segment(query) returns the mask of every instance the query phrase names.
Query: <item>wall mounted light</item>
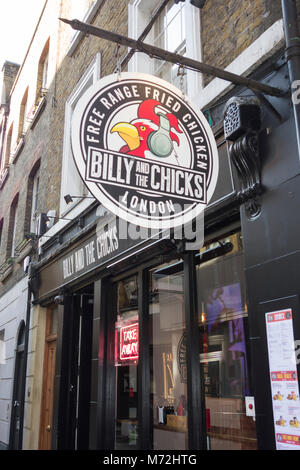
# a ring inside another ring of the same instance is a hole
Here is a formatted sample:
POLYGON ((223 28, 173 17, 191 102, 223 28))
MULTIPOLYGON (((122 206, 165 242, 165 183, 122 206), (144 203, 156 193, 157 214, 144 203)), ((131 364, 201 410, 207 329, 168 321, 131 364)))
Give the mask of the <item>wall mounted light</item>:
POLYGON ((25 239, 30 241, 33 240, 37 240, 37 235, 35 233, 27 232, 29 233, 25 233, 24 236, 25 239))
POLYGON ((96 199, 92 196, 72 196, 69 194, 68 194, 64 196, 65 202, 69 205, 73 203, 73 198, 85 199, 87 198, 96 199))
POLYGON ((68 194, 64 196, 64 197, 66 204, 70 204, 74 202, 73 201, 72 197, 68 194))

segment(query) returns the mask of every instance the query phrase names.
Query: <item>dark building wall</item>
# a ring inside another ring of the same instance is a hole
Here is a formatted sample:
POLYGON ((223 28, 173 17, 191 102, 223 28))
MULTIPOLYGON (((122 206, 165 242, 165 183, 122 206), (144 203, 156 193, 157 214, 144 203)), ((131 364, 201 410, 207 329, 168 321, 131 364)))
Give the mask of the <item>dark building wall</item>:
MULTIPOLYGON (((265 318, 266 313, 292 307, 295 342, 300 339, 299 278, 300 273, 299 266, 300 252, 299 248, 300 228, 299 204, 300 200, 299 179, 300 168, 295 125, 291 98, 287 96, 276 101, 275 107, 284 117, 283 122, 265 120, 263 127, 268 129, 268 133, 262 132, 260 140, 260 158, 262 166, 262 178, 263 192, 260 200, 261 212, 257 217, 251 219, 244 206, 241 206, 241 220, 245 259, 245 276, 246 274, 251 346, 256 407, 257 427, 260 448, 265 449, 275 448, 273 417, 265 318)), ((289 86, 283 69, 282 75, 278 72, 273 78, 281 88, 288 90, 289 86)))

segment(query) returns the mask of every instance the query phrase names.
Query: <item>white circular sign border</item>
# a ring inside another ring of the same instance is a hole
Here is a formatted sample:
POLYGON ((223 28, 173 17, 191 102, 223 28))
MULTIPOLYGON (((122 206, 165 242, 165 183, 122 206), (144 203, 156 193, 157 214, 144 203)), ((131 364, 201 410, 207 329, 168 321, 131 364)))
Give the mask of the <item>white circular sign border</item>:
POLYGON ((162 229, 175 228, 190 222, 202 213, 210 200, 215 190, 218 178, 219 168, 219 162, 217 145, 212 130, 202 112, 196 108, 191 102, 188 97, 183 97, 180 90, 170 83, 157 77, 148 74, 140 73, 125 72, 121 74, 120 81, 115 73, 104 77, 97 81, 89 88, 84 93, 76 105, 72 115, 71 132, 71 146, 74 160, 79 173, 85 184, 96 199, 111 212, 130 223, 149 229, 162 229), (123 80, 147 81, 153 85, 157 84, 171 91, 193 111, 198 116, 206 135, 211 152, 210 156, 212 168, 211 180, 207 190, 207 204, 196 203, 191 205, 188 211, 188 214, 184 211, 166 220, 154 220, 149 217, 145 219, 130 213, 111 201, 100 189, 97 183, 85 181, 84 175, 86 171, 84 155, 82 151, 81 130, 82 121, 88 109, 88 105, 92 98, 100 92, 104 88, 115 83, 121 84, 123 80))

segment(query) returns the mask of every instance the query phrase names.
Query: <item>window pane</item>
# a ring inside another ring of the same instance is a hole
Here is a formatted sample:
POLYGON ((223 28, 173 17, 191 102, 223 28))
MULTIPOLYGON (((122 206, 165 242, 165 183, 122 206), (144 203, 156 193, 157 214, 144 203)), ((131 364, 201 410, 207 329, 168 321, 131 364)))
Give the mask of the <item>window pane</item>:
POLYGON ((183 20, 183 16, 184 8, 178 4, 175 4, 167 13, 165 19, 165 26, 166 24, 165 31, 166 41, 165 45, 168 51, 174 52, 177 50, 184 39, 182 26, 183 20))
POLYGON ((118 450, 129 450, 138 449, 138 404, 137 381, 139 348, 138 329, 137 280, 136 276, 118 283, 117 321, 115 327, 115 355, 116 377, 116 424, 115 447, 118 450))
POLYGON ((30 232, 35 232, 36 226, 36 219, 37 211, 38 205, 37 207, 38 202, 39 186, 39 171, 37 171, 33 177, 32 190, 31 212, 31 219, 30 232))
POLYGON ((48 68, 49 55, 48 53, 44 61, 43 66, 42 86, 43 89, 46 89, 47 87, 48 68))
POLYGON ((164 265, 152 271, 150 278, 150 321, 152 325, 152 335, 150 339, 151 375, 151 396, 153 415, 152 421, 153 429, 153 449, 167 450, 188 449, 187 414, 187 386, 186 365, 181 361, 182 353, 185 349, 185 317, 183 283, 183 272, 174 272, 173 265, 164 265))
POLYGON ((58 307, 57 307, 52 310, 51 311, 51 318, 50 329, 49 334, 51 335, 55 335, 57 334, 58 320, 58 307))
POLYGON ((11 249, 10 256, 12 257, 14 256, 15 244, 16 229, 17 223, 17 204, 16 204, 12 207, 11 212, 12 210, 12 218, 11 235, 11 249))
MULTIPOLYGON (((185 5, 182 3, 175 4, 174 1, 169 3, 164 12, 159 17, 154 24, 154 45, 163 49, 165 49, 171 52, 175 52, 181 55, 185 55, 186 51, 185 40, 185 5)), ((172 83, 178 87, 180 86, 179 79, 177 76, 178 66, 174 66, 173 64, 158 59, 154 59, 154 75, 164 79, 172 83)))

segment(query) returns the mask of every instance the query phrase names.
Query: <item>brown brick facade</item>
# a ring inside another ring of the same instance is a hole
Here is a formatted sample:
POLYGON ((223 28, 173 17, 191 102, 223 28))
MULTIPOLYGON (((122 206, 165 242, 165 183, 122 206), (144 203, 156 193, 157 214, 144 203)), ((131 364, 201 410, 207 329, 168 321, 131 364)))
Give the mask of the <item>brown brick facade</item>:
MULTIPOLYGON (((33 129, 26 131, 25 144, 18 158, 10 167, 7 181, 0 193, 0 219, 4 219, 0 252, 0 265, 5 262, 7 256, 8 236, 8 222, 12 200, 19 192, 19 200, 17 212, 16 246, 21 243, 29 227, 30 211, 30 203, 32 191, 29 174, 40 159, 40 187, 38 205, 39 213, 54 210, 59 213, 61 179, 64 134, 65 102, 97 53, 101 53, 101 76, 107 75, 113 72, 116 66, 116 45, 112 43, 93 36, 87 36, 82 39, 71 56, 66 56, 74 30, 70 31, 70 26, 58 21, 54 26, 58 32, 56 58, 56 74, 54 80, 49 84, 46 105, 33 129)), ((277 20, 281 17, 281 0, 207 0, 204 8, 200 11, 202 55, 203 62, 224 68, 230 63, 277 20)), ((97 26, 126 35, 128 31, 128 0, 111 0, 103 2, 92 23, 97 26)), ((33 77, 37 84, 36 91, 41 83, 42 63, 48 47, 46 41, 41 46, 36 61, 37 76, 33 77)), ((17 278, 23 275, 22 267, 17 266, 13 274, 0 285, 0 296, 12 286, 17 278)), ((71 18, 71 0, 63 0, 60 5, 59 17, 71 18)), ((121 56, 128 51, 123 46, 120 50, 121 56)), ((207 76, 203 78, 206 85, 212 78, 207 76)), ((15 74, 17 68, 12 66, 11 75, 15 74)), ((298 2, 300 12, 300 0, 298 2)))
MULTIPOLYGON (((224 69, 240 54, 265 31, 275 22, 282 17, 281 4, 281 0, 229 0, 225 2, 224 0, 208 0, 201 13, 201 33, 203 61, 204 62, 224 69)), ((206 76, 204 80, 206 85, 213 78, 206 76)), ((299 0, 298 1, 298 8, 300 5, 299 0)))

